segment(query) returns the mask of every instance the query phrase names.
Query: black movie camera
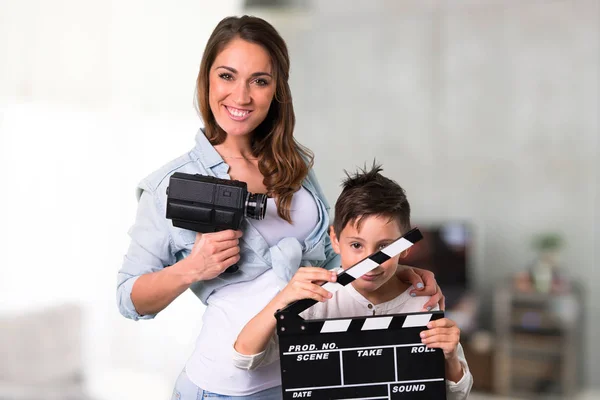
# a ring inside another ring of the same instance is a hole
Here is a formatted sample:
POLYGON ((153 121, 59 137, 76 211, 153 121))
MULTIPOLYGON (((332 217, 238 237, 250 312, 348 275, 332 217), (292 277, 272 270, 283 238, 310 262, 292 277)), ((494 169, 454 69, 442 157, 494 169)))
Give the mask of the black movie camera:
MULTIPOLYGON (((166 218, 171 219, 174 226, 202 233, 216 232, 229 229, 238 230, 244 217, 261 220, 265 217, 267 196, 263 194, 255 194, 248 192, 246 183, 240 181, 223 179, 197 174, 189 174, 177 172, 171 175, 167 192, 166 218)), ((238 271, 238 266, 234 264, 225 271, 229 273, 238 271)))

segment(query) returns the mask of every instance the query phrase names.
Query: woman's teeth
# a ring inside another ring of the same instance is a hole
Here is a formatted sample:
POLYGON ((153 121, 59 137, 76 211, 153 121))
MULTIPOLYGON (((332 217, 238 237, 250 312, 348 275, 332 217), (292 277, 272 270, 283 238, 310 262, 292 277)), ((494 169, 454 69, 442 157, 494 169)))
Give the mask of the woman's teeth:
POLYGON ((250 112, 246 110, 241 110, 227 107, 228 112, 233 116, 238 117, 243 117, 245 116, 250 112))

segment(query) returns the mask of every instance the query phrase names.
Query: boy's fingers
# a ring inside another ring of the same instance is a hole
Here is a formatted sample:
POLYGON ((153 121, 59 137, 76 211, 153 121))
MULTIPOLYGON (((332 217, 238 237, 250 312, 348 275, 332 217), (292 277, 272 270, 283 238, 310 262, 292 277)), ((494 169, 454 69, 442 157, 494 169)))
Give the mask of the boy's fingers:
POLYGON ((335 271, 327 270, 323 268, 317 267, 302 267, 298 269, 298 273, 307 274, 313 274, 313 276, 321 277, 323 278, 327 278, 326 280, 331 280, 328 278, 332 277, 337 277, 337 273, 335 271))
POLYGON ((426 344, 426 347, 432 349, 440 349, 445 352, 452 352, 454 348, 454 345, 450 343, 443 343, 438 342, 434 343, 430 343, 426 344))
POLYGON ((427 330, 421 332, 420 335, 421 338, 430 338, 434 336, 444 334, 446 329, 447 328, 435 328, 427 330))
POLYGON ((431 321, 426 325, 429 329, 441 327, 452 327, 456 326, 455 322, 447 318, 442 318, 437 320, 431 321))
POLYGON ((304 267, 299 270, 299 273, 303 280, 310 281, 329 281, 334 282, 337 276, 334 272, 326 270, 322 268, 314 267, 304 267))
POLYGON ((430 337, 422 338, 422 343, 427 344, 435 344, 450 343, 454 343, 454 338, 452 335, 442 334, 438 334, 433 337, 430 337))
POLYGON ((320 286, 310 283, 306 282, 302 282, 299 286, 302 291, 301 297, 310 298, 318 301, 322 301, 331 298, 332 294, 320 286))

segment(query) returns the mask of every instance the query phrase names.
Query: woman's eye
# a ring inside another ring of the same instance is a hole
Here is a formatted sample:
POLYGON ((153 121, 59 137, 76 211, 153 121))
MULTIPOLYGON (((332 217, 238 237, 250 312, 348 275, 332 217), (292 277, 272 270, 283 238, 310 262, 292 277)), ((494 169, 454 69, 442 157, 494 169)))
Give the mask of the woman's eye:
POLYGON ((384 248, 390 244, 383 244, 379 246, 379 250, 380 250, 384 248))
POLYGON ((221 78, 225 80, 232 80, 233 78, 231 74, 227 73, 220 73, 222 74, 217 75, 221 78))
POLYGON ((267 86, 269 82, 266 80, 262 78, 259 78, 255 80, 255 83, 259 86, 267 86))

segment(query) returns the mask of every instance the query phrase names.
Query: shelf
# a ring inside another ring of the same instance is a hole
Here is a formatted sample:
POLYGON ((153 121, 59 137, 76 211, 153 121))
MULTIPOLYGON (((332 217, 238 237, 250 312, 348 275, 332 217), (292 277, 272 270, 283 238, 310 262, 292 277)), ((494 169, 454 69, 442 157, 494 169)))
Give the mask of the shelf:
POLYGON ((523 354, 528 354, 534 357, 538 357, 559 358, 563 356, 563 350, 559 348, 536 348, 517 345, 511 345, 510 351, 513 356, 517 356, 523 354))
POLYGON ((512 325, 511 328, 511 333, 515 335, 522 334, 537 335, 545 337, 562 337, 564 334, 562 329, 550 328, 546 329, 534 328, 528 328, 520 326, 516 326, 512 325))
POLYGON ((511 340, 507 343, 510 351, 513 354, 517 352, 553 356, 564 356, 566 343, 562 336, 550 335, 541 335, 529 331, 525 333, 519 333, 513 334, 510 338, 511 340))
POLYGON ((562 294, 526 293, 512 291, 510 285, 496 289, 494 300, 495 321, 498 337, 498 351, 494 367, 494 387, 499 394, 543 399, 568 398, 578 390, 580 346, 581 341, 577 339, 577 330, 581 325, 581 291, 562 294))

